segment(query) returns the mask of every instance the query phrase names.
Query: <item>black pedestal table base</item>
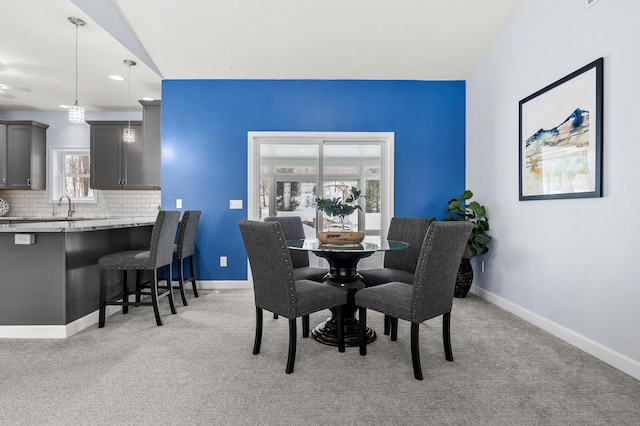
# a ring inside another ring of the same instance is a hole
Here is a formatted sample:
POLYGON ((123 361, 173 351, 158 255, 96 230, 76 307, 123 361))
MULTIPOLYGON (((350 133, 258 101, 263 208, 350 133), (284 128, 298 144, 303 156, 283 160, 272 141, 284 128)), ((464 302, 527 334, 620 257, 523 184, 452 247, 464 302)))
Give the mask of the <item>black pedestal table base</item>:
MULTIPOLYGON (((357 307, 355 303, 355 294, 358 290, 367 287, 364 279, 357 271, 357 265, 360 259, 371 256, 374 252, 381 251, 402 250, 408 248, 409 244, 405 242, 388 240, 370 241, 366 239, 359 244, 323 244, 316 240, 291 240, 286 242, 290 250, 312 251, 316 256, 326 259, 330 267, 329 273, 324 277, 323 282, 328 285, 332 285, 343 289, 348 292, 347 303, 342 307, 343 311, 345 346, 353 347, 358 346, 358 318, 356 318, 357 307)), ((332 311, 332 317, 315 327, 312 331, 312 335, 315 340, 326 345, 338 346, 337 342, 336 307, 332 311)), ((366 341, 371 344, 376 338, 376 332, 367 326, 366 333, 366 341)))
MULTIPOLYGON (((324 322, 316 326, 311 332, 312 337, 317 341, 323 344, 333 346, 338 346, 337 337, 337 326, 334 314, 324 322)), ((358 326, 358 319, 354 317, 349 318, 344 320, 344 328, 345 346, 352 347, 359 347, 358 326)), ((368 344, 376 340, 376 334, 374 330, 367 326, 366 331, 366 339, 368 344)))
MULTIPOLYGON (((327 259, 331 271, 322 279, 325 284, 343 288, 348 292, 347 303, 343 308, 343 314, 345 346, 354 347, 359 346, 358 326, 359 322, 356 317, 357 307, 354 300, 355 293, 360 289, 365 288, 364 278, 357 271, 357 265, 360 259, 371 256, 374 252, 341 252, 313 251, 318 256, 327 259)), ((311 333, 313 338, 320 343, 333 346, 338 346, 337 334, 336 313, 334 307, 331 317, 314 328, 311 333)), ((367 326, 366 334, 367 344, 373 342, 376 338, 376 332, 367 326)))

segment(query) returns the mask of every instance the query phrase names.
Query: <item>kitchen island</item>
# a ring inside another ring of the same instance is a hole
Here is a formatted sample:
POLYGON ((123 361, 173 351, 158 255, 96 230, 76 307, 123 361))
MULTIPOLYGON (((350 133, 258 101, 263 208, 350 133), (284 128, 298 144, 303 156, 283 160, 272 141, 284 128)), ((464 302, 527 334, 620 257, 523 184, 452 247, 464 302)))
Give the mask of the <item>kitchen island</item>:
MULTIPOLYGON (((155 219, 147 218, 84 219, 62 220, 58 217, 51 220, 30 219, 26 221, 16 218, 1 218, 5 223, 0 223, 0 288, 2 292, 0 299, 0 337, 22 338, 62 338, 67 337, 97 322, 100 276, 97 266, 98 259, 106 254, 123 250, 147 248, 149 244, 155 219)), ((116 294, 121 286, 119 273, 109 277, 108 292, 116 294)))

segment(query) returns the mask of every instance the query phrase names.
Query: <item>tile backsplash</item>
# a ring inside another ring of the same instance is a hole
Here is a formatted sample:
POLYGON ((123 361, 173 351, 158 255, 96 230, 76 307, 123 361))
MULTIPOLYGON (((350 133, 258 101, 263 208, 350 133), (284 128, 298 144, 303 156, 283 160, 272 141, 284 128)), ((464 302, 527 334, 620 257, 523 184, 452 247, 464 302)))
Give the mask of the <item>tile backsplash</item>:
MULTIPOLYGON (((161 203, 161 191, 157 190, 98 190, 98 203, 94 204, 82 203, 73 203, 75 210, 74 217, 146 217, 155 218, 158 212, 157 208, 161 203)), ((0 197, 8 202, 10 206, 10 210, 6 217, 35 217, 66 216, 68 209, 67 199, 59 207, 57 201, 52 201, 49 191, 21 190, 0 190, 0 197)))

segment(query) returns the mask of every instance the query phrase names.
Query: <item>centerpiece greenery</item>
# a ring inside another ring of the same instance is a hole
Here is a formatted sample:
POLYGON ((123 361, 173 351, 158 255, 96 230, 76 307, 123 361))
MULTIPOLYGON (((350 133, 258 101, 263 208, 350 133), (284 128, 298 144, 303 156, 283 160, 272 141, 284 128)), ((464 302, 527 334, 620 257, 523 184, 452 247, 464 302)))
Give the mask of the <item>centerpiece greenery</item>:
POLYGON ((352 186, 350 189, 349 194, 343 201, 342 197, 328 198, 316 198, 317 209, 324 212, 327 216, 337 218, 340 225, 340 230, 344 232, 351 231, 351 229, 347 229, 349 223, 347 218, 357 210, 363 211, 360 205, 356 204, 359 198, 364 197, 356 187, 352 186))
POLYGON ((457 297, 465 297, 471 286, 473 278, 473 269, 470 261, 473 257, 489 252, 488 246, 492 239, 492 237, 486 233, 489 229, 489 222, 486 216, 486 208, 476 201, 468 201, 474 196, 471 190, 465 190, 461 196, 449 200, 448 205, 448 210, 450 214, 443 220, 470 221, 474 225, 463 255, 459 271, 454 295, 457 297))

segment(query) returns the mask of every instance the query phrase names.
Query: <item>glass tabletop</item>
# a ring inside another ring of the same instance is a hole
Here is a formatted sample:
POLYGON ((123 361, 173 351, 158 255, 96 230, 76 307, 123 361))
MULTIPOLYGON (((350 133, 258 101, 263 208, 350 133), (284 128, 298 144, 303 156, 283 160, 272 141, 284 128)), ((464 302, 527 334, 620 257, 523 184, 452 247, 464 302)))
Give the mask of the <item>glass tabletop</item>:
POLYGON ((296 250, 326 252, 366 252, 387 251, 402 250, 409 247, 409 243, 399 241, 382 239, 379 237, 366 237, 361 243, 351 244, 324 244, 316 239, 309 239, 287 240, 288 248, 296 250))

